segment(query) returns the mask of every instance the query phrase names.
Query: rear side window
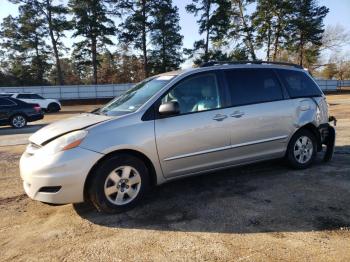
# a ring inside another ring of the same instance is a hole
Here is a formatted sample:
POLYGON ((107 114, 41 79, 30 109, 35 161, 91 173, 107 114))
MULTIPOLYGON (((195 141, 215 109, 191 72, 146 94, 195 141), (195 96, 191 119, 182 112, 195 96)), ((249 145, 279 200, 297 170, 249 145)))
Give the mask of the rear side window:
POLYGON ((279 70, 276 70, 287 89, 288 92, 291 98, 305 97, 316 96, 322 96, 322 93, 312 79, 303 72, 298 71, 278 69, 279 70))
POLYGON ((30 94, 19 94, 17 97, 17 98, 22 99, 32 99, 32 95, 30 94))
POLYGON ((16 104, 11 101, 11 100, 4 98, 0 98, 0 106, 12 106, 16 104))
POLYGON ((244 105, 249 104, 268 102, 282 100, 283 96, 281 86, 275 74, 272 70, 268 69, 234 69, 230 70, 226 70, 225 73, 226 77, 229 87, 231 95, 232 106, 244 105))
POLYGON ((42 99, 44 98, 36 94, 32 94, 31 97, 31 99, 42 99))

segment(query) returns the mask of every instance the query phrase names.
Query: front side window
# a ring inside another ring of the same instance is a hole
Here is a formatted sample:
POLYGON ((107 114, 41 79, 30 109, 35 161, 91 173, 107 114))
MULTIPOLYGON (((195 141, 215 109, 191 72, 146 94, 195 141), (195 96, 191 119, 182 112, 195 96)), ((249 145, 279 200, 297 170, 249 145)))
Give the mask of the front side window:
POLYGON ((316 96, 320 96, 323 94, 322 93, 312 79, 303 72, 291 70, 278 69, 277 72, 284 83, 291 98, 305 97, 316 96))
POLYGON ((170 82, 175 76, 171 75, 164 75, 145 80, 141 83, 137 84, 122 95, 116 98, 103 107, 94 113, 115 116, 122 115, 134 112, 138 109, 144 104, 154 95, 163 88, 166 84, 170 82))
POLYGON ((232 106, 246 105, 249 104, 259 103, 275 101, 283 99, 282 89, 280 84, 274 73, 271 69, 233 69, 231 70, 226 70, 225 74, 231 95, 231 100, 232 106))
POLYGON ((180 106, 180 113, 183 114, 193 112, 204 111, 222 107, 221 106, 218 83, 215 74, 211 73, 207 74, 202 74, 190 77, 182 81, 169 91, 162 99, 162 103, 173 101, 177 101, 180 106))

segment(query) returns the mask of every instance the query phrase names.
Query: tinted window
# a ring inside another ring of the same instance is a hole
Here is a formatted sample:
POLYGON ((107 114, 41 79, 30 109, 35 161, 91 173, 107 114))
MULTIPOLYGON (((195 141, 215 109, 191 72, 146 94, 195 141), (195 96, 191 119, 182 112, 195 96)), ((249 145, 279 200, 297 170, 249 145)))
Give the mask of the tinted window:
POLYGON ((13 102, 8 99, 4 98, 0 98, 0 106, 10 106, 15 105, 13 102))
POLYGON ((280 84, 273 71, 269 69, 234 69, 225 71, 226 78, 228 83, 231 94, 232 104, 233 106, 249 104, 257 103, 274 101, 283 99, 282 90, 280 84))
POLYGON ((31 94, 31 99, 42 99, 44 98, 36 94, 31 94))
POLYGON ((277 71, 281 78, 288 91, 289 95, 293 98, 300 97, 316 96, 320 96, 323 94, 314 82, 306 73, 298 71, 288 70, 279 69, 277 71))
POLYGON ((219 91, 217 80, 215 74, 209 73, 211 74, 203 74, 190 77, 182 81, 169 91, 162 100, 162 103, 173 101, 177 101, 180 106, 180 110, 182 114, 185 113, 203 111, 218 108, 222 107, 221 106, 219 91))
POLYGON ((17 98, 22 99, 31 99, 31 94, 18 94, 17 98))

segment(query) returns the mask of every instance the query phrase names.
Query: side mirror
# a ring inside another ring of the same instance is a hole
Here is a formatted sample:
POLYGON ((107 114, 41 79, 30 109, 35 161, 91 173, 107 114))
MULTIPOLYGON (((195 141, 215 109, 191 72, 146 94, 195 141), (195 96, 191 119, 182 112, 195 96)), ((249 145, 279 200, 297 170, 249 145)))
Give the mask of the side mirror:
POLYGON ((160 105, 159 109, 159 113, 164 116, 175 115, 180 113, 180 107, 178 102, 176 101, 172 101, 170 102, 164 103, 160 105))

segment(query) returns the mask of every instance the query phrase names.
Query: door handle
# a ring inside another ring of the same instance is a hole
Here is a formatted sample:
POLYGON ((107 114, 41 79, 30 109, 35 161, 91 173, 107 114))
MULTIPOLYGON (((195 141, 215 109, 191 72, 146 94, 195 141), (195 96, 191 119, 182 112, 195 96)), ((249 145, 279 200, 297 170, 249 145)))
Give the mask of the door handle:
POLYGON ((242 117, 245 113, 244 112, 236 111, 229 116, 233 117, 238 118, 242 117))
POLYGON ((220 121, 221 121, 227 118, 229 116, 221 114, 218 114, 214 116, 213 119, 213 120, 220 121))

